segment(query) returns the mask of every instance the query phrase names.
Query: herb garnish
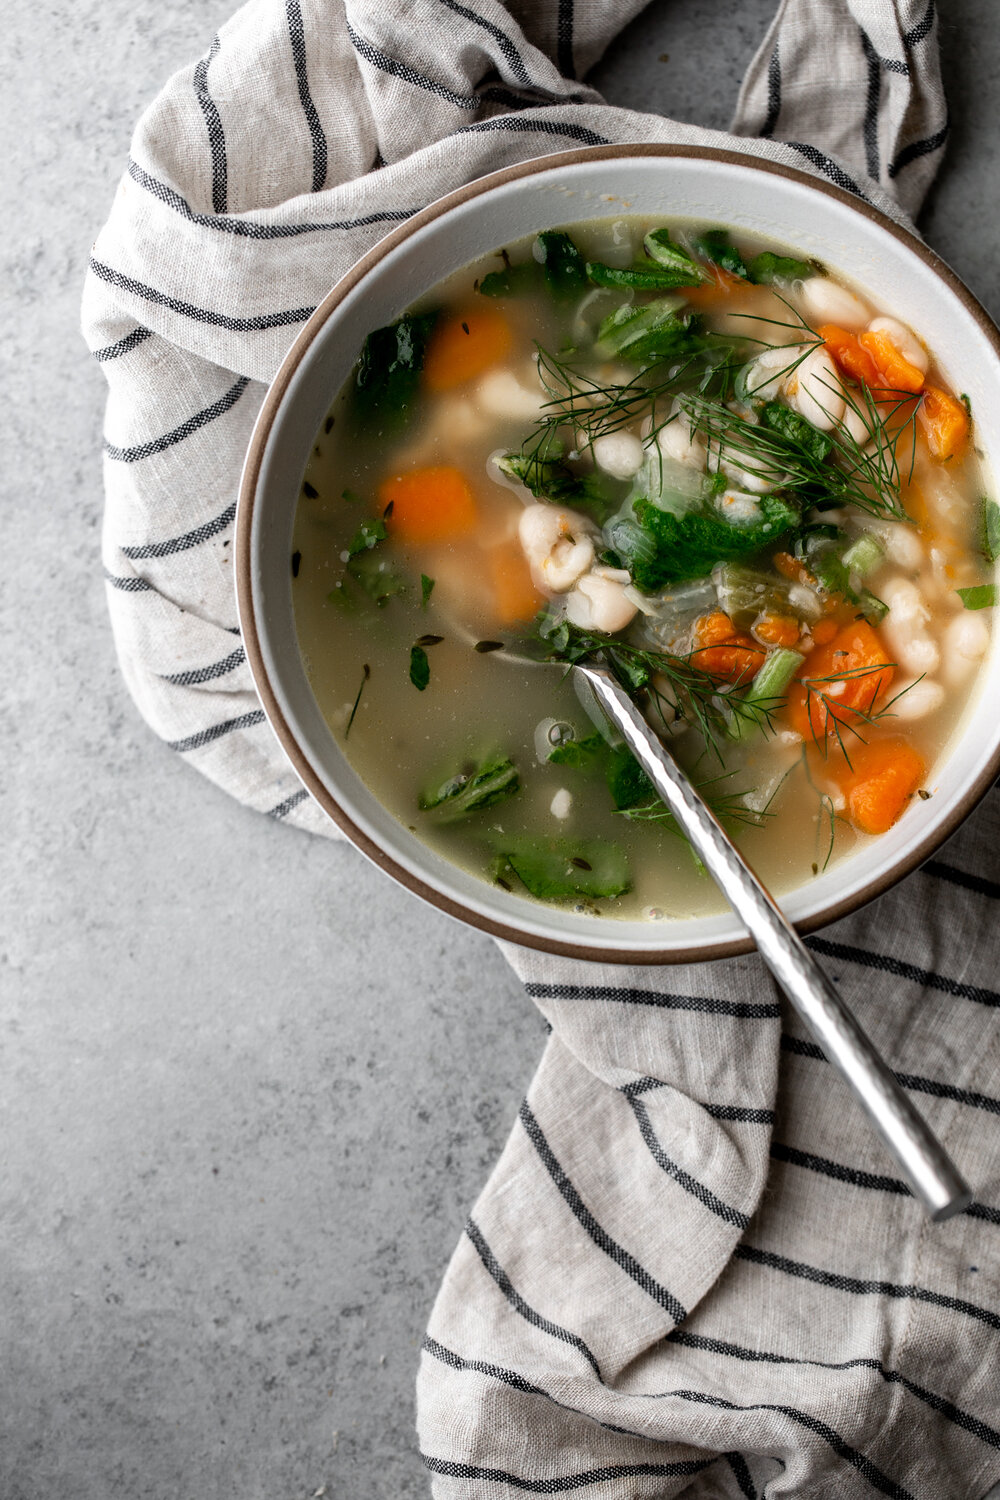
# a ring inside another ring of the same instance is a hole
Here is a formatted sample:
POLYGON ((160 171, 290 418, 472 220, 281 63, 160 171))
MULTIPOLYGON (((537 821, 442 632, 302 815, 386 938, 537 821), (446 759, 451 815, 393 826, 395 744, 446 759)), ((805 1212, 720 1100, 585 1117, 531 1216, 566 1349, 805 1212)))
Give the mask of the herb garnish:
POLYGON ((421 607, 425 610, 435 585, 435 580, 421 573, 421 607))
POLYGON ((356 715, 364 688, 371 675, 370 665, 366 663, 363 666, 363 673, 362 678, 345 731, 345 740, 348 737, 356 715))
POLYGON ((424 691, 428 685, 430 678, 430 666, 428 657, 424 648, 419 645, 413 645, 410 650, 409 671, 409 677, 412 684, 420 691, 424 691))

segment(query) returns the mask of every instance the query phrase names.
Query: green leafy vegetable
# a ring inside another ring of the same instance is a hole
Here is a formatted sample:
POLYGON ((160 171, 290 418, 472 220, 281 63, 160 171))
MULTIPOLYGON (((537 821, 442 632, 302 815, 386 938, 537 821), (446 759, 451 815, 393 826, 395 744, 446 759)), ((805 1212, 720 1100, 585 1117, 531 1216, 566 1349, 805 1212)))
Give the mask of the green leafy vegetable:
POLYGON ((651 363, 700 348, 701 340, 696 336, 690 314, 678 314, 678 299, 667 297, 639 306, 628 303, 622 305, 600 324, 594 350, 598 356, 606 358, 616 356, 640 363, 651 363))
POLYGON ((982 538, 981 549, 989 562, 995 562, 1000 556, 1000 506, 995 499, 984 496, 982 500, 982 538))
POLYGON ((829 457, 833 446, 830 438, 789 407, 777 402, 769 402, 761 410, 761 420, 769 428, 795 444, 817 462, 821 463, 829 457))
POLYGON ((479 283, 478 291, 483 295, 490 297, 500 297, 524 295, 533 292, 539 285, 542 279, 541 269, 537 262, 533 260, 506 266, 500 270, 488 273, 479 283))
POLYGON ((670 583, 706 576, 717 563, 752 556, 775 542, 798 524, 801 514, 796 503, 777 494, 761 496, 760 519, 750 522, 731 522, 704 510, 690 511, 680 516, 662 510, 641 497, 634 502, 635 518, 656 544, 656 556, 646 563, 637 562, 632 580, 643 592, 652 593, 670 583))
POLYGON ((975 610, 995 606, 998 602, 998 584, 986 584, 963 588, 956 591, 963 602, 964 607, 969 610, 975 610))
POLYGON ((435 585, 435 580, 421 573, 421 607, 426 609, 435 585))
POLYGON ((748 276, 751 281, 758 284, 786 286, 798 280, 803 280, 822 273, 823 269, 817 261, 805 261, 778 255, 772 252, 765 252, 753 258, 748 264, 748 276))
POLYGON ((396 323, 374 331, 367 337, 357 368, 354 395, 357 412, 364 426, 391 433, 400 430, 408 421, 417 391, 428 339, 437 317, 436 311, 422 314, 407 314, 396 323))
POLYGON ((628 747, 623 744, 610 748, 607 781, 615 809, 619 811, 628 810, 657 798, 655 787, 628 747))
POLYGON ((510 478, 524 485, 534 496, 590 514, 599 521, 619 507, 625 487, 599 470, 593 470, 583 475, 574 474, 561 460, 562 445, 551 442, 537 446, 534 450, 506 454, 496 460, 498 468, 510 478))
POLYGON ((627 267, 615 267, 599 262, 587 262, 586 269, 589 280, 598 286, 613 289, 662 290, 700 283, 703 277, 695 266, 690 274, 667 269, 651 261, 638 261, 627 267))
POLYGON ((538 235, 534 243, 535 261, 541 265, 546 286, 557 303, 564 304, 575 301, 584 294, 587 284, 587 269, 582 255, 569 235, 559 231, 548 231, 538 235))
POLYGON ((411 683, 420 691, 424 691, 428 685, 430 678, 430 669, 429 660, 425 649, 419 645, 413 645, 410 652, 409 675, 411 683))
POLYGON ((631 882, 626 856, 618 844, 600 839, 570 840, 555 838, 535 838, 526 836, 505 841, 498 849, 497 872, 508 869, 514 872, 531 894, 541 899, 566 899, 574 897, 609 898, 621 895, 630 888, 631 882))
POLYGON ((647 234, 644 239, 644 247, 648 256, 662 269, 671 273, 676 278, 673 284, 678 286, 699 284, 709 280, 708 276, 687 251, 673 241, 667 228, 661 228, 647 234))
POLYGON ((602 761, 608 744, 600 733, 596 731, 582 740, 570 739, 553 748, 548 757, 550 763, 574 769, 592 769, 602 761))
POLYGON ((371 549, 387 538, 388 534, 387 528, 383 519, 363 521, 350 543, 348 549, 348 553, 351 558, 371 549))
POLYGON ((710 229, 694 239, 695 248, 709 260, 727 272, 745 279, 748 275, 747 267, 740 253, 731 243, 728 232, 723 229, 710 229))
POLYGON ((521 788, 517 768, 509 758, 493 757, 450 778, 436 789, 421 796, 418 803, 421 810, 434 813, 436 821, 445 823, 455 821, 492 806, 517 792, 521 788))
POLYGON ((394 571, 392 563, 379 552, 365 551, 350 559, 347 566, 347 572, 365 591, 377 606, 383 607, 390 598, 403 594, 407 589, 407 583, 404 577, 394 571))

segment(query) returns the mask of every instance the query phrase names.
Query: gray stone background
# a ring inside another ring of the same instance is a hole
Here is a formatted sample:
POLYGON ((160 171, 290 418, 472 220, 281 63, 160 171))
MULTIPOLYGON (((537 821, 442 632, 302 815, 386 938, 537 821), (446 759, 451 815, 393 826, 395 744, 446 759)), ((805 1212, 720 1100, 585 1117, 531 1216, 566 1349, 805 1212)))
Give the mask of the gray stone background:
MULTIPOLYGON (((468 1207, 501 1148, 543 1042, 542 1024, 489 939, 460 927, 395 887, 351 849, 308 837, 240 809, 157 742, 136 715, 115 666, 100 574, 102 376, 78 336, 78 304, 88 249, 113 195, 135 120, 170 72, 202 55, 233 0, 83 0, 6 8, 0 74, 9 127, 0 170, 3 194, 3 549, 0 809, 0 1080, 0 1500, 229 1500, 361 1500, 426 1496, 427 1483, 414 1451, 412 1386, 424 1321, 468 1207)), ((1000 220, 997 213, 1000 26, 984 0, 951 0, 940 28, 954 128, 943 178, 921 222, 925 234, 994 313, 1000 312, 1000 220)), ((724 129, 745 67, 766 28, 775 0, 656 0, 591 75, 610 101, 724 129)))

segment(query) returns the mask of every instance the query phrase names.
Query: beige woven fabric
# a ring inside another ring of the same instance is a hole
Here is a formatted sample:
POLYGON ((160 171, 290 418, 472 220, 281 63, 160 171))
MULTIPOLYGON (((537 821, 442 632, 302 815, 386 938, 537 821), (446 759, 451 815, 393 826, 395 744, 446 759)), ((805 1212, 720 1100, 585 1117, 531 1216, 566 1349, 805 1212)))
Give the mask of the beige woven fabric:
MULTIPOLYGON (((895 893, 813 941, 861 1017, 978 1188, 978 1205, 946 1226, 928 1227, 822 1057, 786 1016, 756 959, 667 970, 607 969, 507 950, 553 1028, 515 1131, 462 1236, 432 1315, 419 1381, 419 1441, 441 1500, 564 1494, 634 1500, 673 1496, 862 1497, 977 1500, 1000 1475, 1000 1384, 998 1380, 1000 1177, 996 907, 996 792, 946 851, 895 893)), ((733 137, 610 107, 577 80, 639 6, 603 0, 401 0, 397 3, 256 0, 234 15, 198 62, 176 75, 140 122, 112 214, 95 245, 83 303, 86 337, 109 378, 104 559, 113 627, 127 683, 155 733, 246 804, 320 833, 333 832, 286 767, 256 701, 237 630, 230 557, 234 499, 243 452, 265 387, 295 332, 332 283, 391 227, 448 190, 506 164, 583 143, 663 141, 726 146, 821 173, 899 217, 916 211, 940 157, 947 117, 937 69, 934 5, 924 0, 807 0, 782 4, 739 97, 733 137)))

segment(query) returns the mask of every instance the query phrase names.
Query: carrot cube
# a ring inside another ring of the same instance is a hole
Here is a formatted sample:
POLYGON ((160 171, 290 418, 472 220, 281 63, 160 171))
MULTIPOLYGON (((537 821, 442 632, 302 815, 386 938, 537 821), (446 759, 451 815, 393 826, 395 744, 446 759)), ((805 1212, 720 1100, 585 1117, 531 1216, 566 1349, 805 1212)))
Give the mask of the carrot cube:
POLYGON ((471 487, 460 470, 449 466, 437 466, 419 469, 391 477, 379 486, 379 499, 384 509, 392 504, 390 533, 404 543, 419 546, 455 539, 471 532, 477 524, 477 508, 471 487))
POLYGON ((444 391, 465 383, 505 357, 511 345, 511 329, 501 309, 486 305, 441 321, 432 333, 425 356, 423 372, 425 385, 432 391, 444 391))

